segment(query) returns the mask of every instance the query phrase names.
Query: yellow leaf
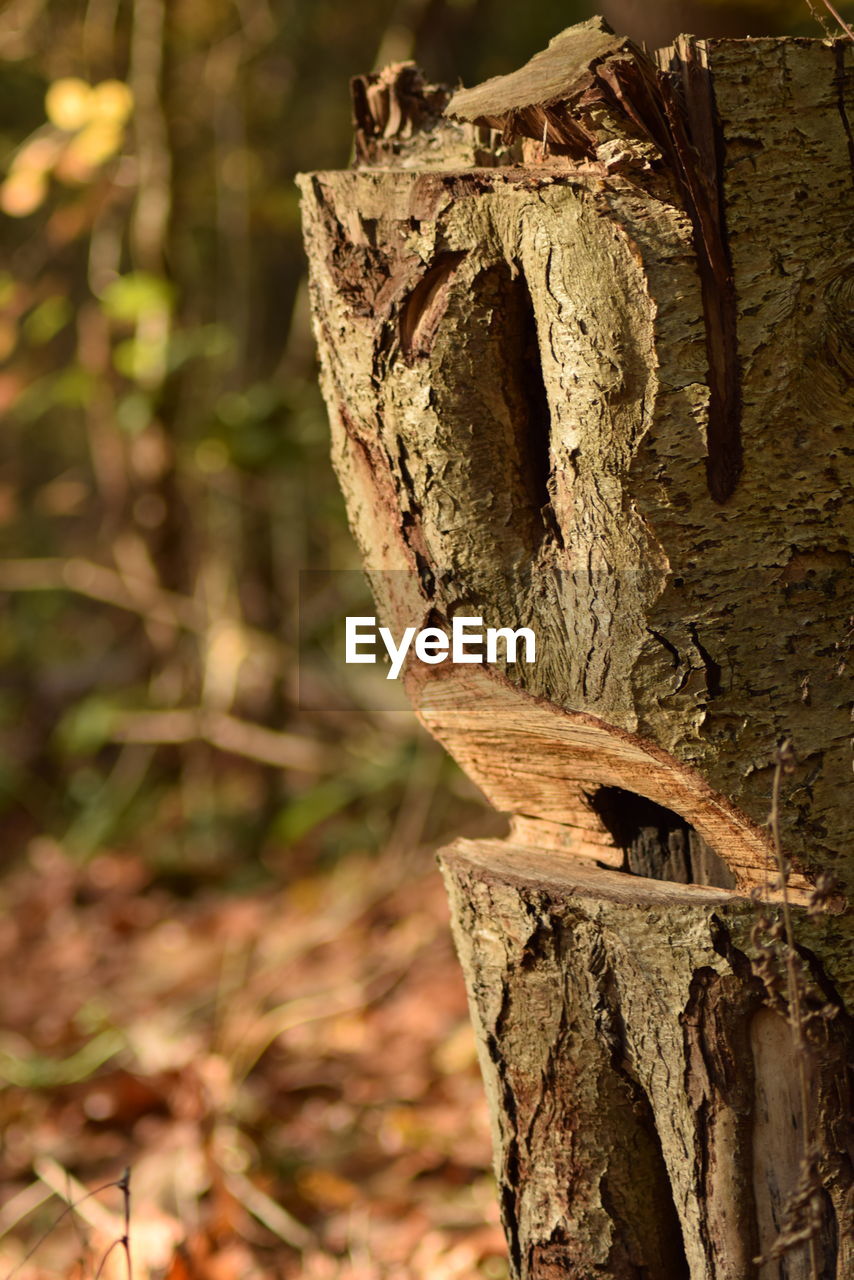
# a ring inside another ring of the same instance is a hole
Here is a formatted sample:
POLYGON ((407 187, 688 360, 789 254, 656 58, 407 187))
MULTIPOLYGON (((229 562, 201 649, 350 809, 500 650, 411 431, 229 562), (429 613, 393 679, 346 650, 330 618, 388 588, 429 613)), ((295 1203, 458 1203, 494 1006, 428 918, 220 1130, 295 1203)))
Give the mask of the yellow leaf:
POLYGON ((96 85, 91 91, 92 105, 91 116, 100 120, 110 121, 123 125, 130 115, 133 108, 133 95, 129 86, 121 80, 106 80, 96 85))
POLYGON ((87 83, 75 76, 54 81, 48 88, 45 100, 45 108, 48 119, 59 128, 65 131, 72 131, 81 127, 91 118, 93 104, 92 89, 87 83))
POLYGON ((296 1180, 300 1193, 307 1199, 322 1208, 329 1209, 347 1209, 358 1197, 358 1189, 352 1182, 327 1169, 313 1168, 299 1172, 296 1180))
POLYGON ((87 171, 95 168, 114 155, 121 145, 123 137, 123 129, 121 124, 111 119, 94 118, 77 135, 69 144, 61 168, 62 176, 78 176, 78 171, 87 177, 87 171))
POLYGON ((0 186, 0 210, 13 217, 24 217, 34 212, 43 202, 47 193, 47 182, 44 172, 25 169, 12 172, 0 186))

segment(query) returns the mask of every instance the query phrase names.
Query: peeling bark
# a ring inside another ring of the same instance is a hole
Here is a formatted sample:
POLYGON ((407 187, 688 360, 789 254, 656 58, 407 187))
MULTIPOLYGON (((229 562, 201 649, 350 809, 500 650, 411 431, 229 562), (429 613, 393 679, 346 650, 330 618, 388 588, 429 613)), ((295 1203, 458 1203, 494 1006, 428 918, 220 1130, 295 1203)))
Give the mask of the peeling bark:
POLYGON ((844 671, 854 612, 850 566, 854 335, 854 59, 850 43, 791 39, 698 41, 686 36, 653 60, 595 20, 565 32, 520 72, 450 96, 406 64, 354 82, 357 168, 301 178, 313 308, 337 469, 381 613, 395 630, 480 614, 488 626, 531 626, 539 640, 535 666, 406 667, 406 686, 419 717, 514 824, 510 841, 454 846, 443 861, 496 1130, 496 1163, 515 1276, 840 1279, 854 1265, 845 1055, 854 984, 850 926, 840 912, 852 885, 849 688, 844 671), (781 891, 767 817, 779 747, 789 739, 798 755, 782 778, 780 823, 809 1029, 792 1037, 790 1007, 775 974, 784 950, 774 920, 781 891), (804 1130, 814 1131, 819 1151, 804 1165, 804 1130), (787 1213, 789 1245, 772 1257, 787 1213), (814 915, 817 881, 829 913, 814 915), (771 943, 754 932, 763 909, 771 943))

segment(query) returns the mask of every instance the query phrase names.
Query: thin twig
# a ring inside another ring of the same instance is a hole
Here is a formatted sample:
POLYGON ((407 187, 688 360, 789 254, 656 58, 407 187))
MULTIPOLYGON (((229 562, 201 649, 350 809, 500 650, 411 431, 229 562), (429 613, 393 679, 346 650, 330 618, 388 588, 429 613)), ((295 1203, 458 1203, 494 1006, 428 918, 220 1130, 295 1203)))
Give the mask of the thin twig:
MULTIPOLYGON (((67 558, 10 559, 0 562, 0 591, 66 590, 139 615, 152 621, 179 626, 185 630, 201 634, 205 633, 208 623, 205 610, 199 601, 161 588, 153 595, 150 581, 131 581, 129 574, 120 574, 106 566, 78 557, 67 558)), ((281 645, 272 635, 247 626, 243 632, 253 644, 282 655, 281 645)))
POLYGON ((823 0, 824 5, 832 15, 849 39, 854 41, 854 31, 840 14, 830 0, 823 0))
POLYGON ((105 1266, 110 1256, 115 1249, 123 1244, 122 1238, 116 1238, 107 1248, 102 1257, 94 1276, 94 1280, 99 1280, 103 1272, 105 1266))
MULTIPOLYGON (((834 39, 834 34, 823 14, 818 11, 812 0, 806 0, 807 6, 813 18, 822 29, 827 39, 834 39)), ((854 32, 836 9, 830 0, 822 0, 823 5, 832 16, 849 39, 854 40, 854 32)))
POLYGON ((27 1186, 5 1203, 0 1211, 0 1240, 14 1229, 22 1220, 39 1207, 54 1194, 52 1190, 43 1184, 42 1180, 38 1179, 27 1186))
POLYGON ((276 731, 222 712, 210 711, 202 708, 128 712, 120 713, 110 733, 112 740, 128 743, 159 745, 175 745, 197 741, 203 741, 224 752, 244 757, 273 767, 315 774, 326 772, 330 763, 329 754, 322 745, 307 738, 276 731))
POLYGON ((287 1244, 297 1249, 305 1249, 312 1241, 313 1235, 305 1226, 258 1188, 245 1176, 235 1170, 225 1176, 225 1185, 230 1194, 269 1230, 287 1244))
POLYGON ((55 1160, 48 1157, 41 1157, 34 1162, 34 1172, 59 1198, 68 1202, 68 1192, 73 1192, 75 1198, 70 1207, 79 1212, 81 1217, 97 1230, 110 1235, 119 1233, 119 1221, 116 1215, 98 1203, 92 1201, 92 1197, 107 1189, 118 1186, 118 1181, 114 1180, 103 1185, 90 1192, 55 1160))
POLYGON ((131 1171, 129 1166, 127 1166, 118 1184, 123 1196, 124 1222, 124 1231, 121 1241, 125 1253, 127 1266, 127 1280, 133 1280, 133 1272, 130 1245, 130 1214, 131 1204, 130 1181, 131 1171))
POLYGON ((5 1280, 11 1280, 32 1257, 44 1242, 69 1214, 79 1213, 98 1229, 113 1232, 115 1228, 113 1215, 99 1205, 87 1205, 86 1209, 80 1208, 93 1197, 108 1189, 122 1186, 122 1179, 110 1181, 87 1192, 55 1161, 44 1158, 36 1163, 35 1170, 40 1180, 48 1186, 51 1193, 66 1201, 66 1206, 51 1225, 40 1235, 34 1244, 5 1277, 5 1280), (67 1192, 57 1188, 64 1182, 71 1188, 79 1189, 84 1194, 69 1202, 67 1192), (91 1212, 97 1208, 98 1213, 91 1212))
POLYGON ((826 38, 833 39, 833 33, 825 15, 818 10, 812 0, 806 0, 807 7, 816 23, 821 27, 825 34, 826 38))

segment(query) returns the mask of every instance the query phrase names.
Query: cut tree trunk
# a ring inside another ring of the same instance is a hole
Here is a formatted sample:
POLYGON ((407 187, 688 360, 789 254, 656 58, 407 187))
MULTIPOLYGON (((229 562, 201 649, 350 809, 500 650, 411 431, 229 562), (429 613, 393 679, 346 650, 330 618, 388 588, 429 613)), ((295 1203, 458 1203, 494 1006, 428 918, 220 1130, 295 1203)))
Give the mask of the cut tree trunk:
POLYGON ((854 621, 850 552, 854 389, 854 58, 850 42, 789 39, 681 41, 652 59, 595 20, 565 32, 520 71, 451 96, 407 63, 355 81, 356 168, 301 178, 313 308, 337 469, 380 612, 388 626, 445 627, 461 616, 536 633, 534 664, 430 665, 408 660, 404 680, 418 716, 513 824, 507 841, 460 842, 441 854, 494 1123, 496 1169, 514 1276, 693 1279, 854 1276, 848 1084, 854 968, 846 903, 852 884, 850 684, 845 669, 854 621))

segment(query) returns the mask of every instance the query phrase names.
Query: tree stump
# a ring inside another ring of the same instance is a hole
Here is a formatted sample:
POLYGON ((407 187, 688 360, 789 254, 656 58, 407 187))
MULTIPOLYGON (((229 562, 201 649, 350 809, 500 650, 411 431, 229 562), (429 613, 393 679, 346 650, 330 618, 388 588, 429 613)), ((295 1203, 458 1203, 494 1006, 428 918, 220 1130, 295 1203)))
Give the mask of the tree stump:
POLYGON ((849 552, 854 372, 854 59, 850 42, 789 39, 680 41, 651 58, 596 19, 564 32, 518 72, 451 95, 406 63, 354 81, 356 167, 301 178, 315 326, 338 473, 380 612, 388 626, 447 627, 463 616, 536 633, 536 663, 406 665, 405 683, 417 715, 513 824, 506 841, 459 841, 441 854, 492 1114, 498 1185, 514 1277, 740 1280, 854 1275, 850 1097, 847 1087, 854 967, 845 902, 852 889, 850 696, 845 667, 854 618, 849 552))

